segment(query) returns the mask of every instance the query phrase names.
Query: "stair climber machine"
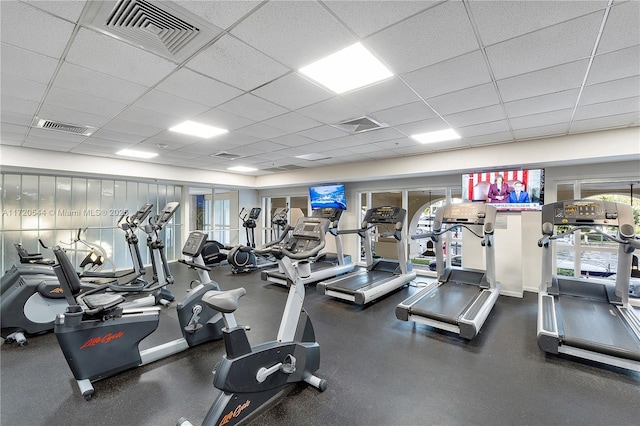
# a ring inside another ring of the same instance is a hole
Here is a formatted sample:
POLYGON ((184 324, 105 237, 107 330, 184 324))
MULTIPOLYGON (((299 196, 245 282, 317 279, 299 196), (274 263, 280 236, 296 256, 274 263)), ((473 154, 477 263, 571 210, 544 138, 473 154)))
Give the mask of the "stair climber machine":
POLYGON ((537 244, 543 248, 543 276, 538 295, 537 340, 539 348, 550 354, 563 354, 640 372, 640 314, 629 303, 630 274, 634 249, 640 248, 640 240, 636 238, 633 212, 631 206, 615 202, 596 200, 567 200, 545 205, 542 210, 542 237, 537 244), (618 245, 617 273, 615 281, 595 278, 583 278, 554 275, 552 267, 555 240, 579 232, 594 232, 618 245), (602 227, 616 228, 616 234, 607 233, 602 227), (571 227, 566 231, 558 233, 556 226, 571 227))
MULTIPOLYGON (((0 334, 6 343, 16 342, 23 347, 27 342, 26 336, 49 332, 54 329, 54 321, 57 314, 64 312, 68 305, 53 267, 46 265, 33 265, 39 268, 33 271, 26 271, 22 268, 12 267, 2 278, 2 292, 0 296, 0 317, 1 329, 0 334)), ((126 275, 114 272, 91 273, 88 278, 83 274, 77 285, 71 287, 74 297, 88 291, 94 292, 119 291, 127 298, 125 305, 131 307, 153 306, 158 304, 167 305, 173 298, 172 294, 156 283, 152 285, 141 279, 144 270, 134 229, 149 215, 152 205, 146 203, 135 215, 118 221, 118 226, 125 231, 134 267, 133 271, 127 271, 127 275, 131 281, 120 284, 118 277, 122 278, 126 275)), ((40 242, 44 248, 48 248, 41 240, 40 242)), ((154 232, 151 226, 150 232, 154 232)))
POLYGON ((383 206, 372 208, 366 211, 361 227, 354 230, 340 230, 337 234, 357 233, 363 240, 367 267, 335 278, 317 283, 318 293, 353 302, 362 305, 372 302, 410 283, 417 276, 411 264, 407 262, 406 241, 402 234, 403 225, 406 217, 406 210, 393 206, 383 206), (371 236, 371 229, 377 229, 379 238, 387 238, 392 237, 396 240, 398 260, 384 259, 373 259, 371 236))
MULTIPOLYGON (((222 339, 222 313, 203 302, 209 291, 219 292, 219 285, 211 280, 201 256, 201 251, 206 239, 206 234, 195 230, 190 234, 181 252, 190 259, 182 262, 198 270, 199 284, 191 289, 178 303, 176 307, 182 338, 143 350, 138 349, 140 342, 156 330, 160 319, 160 307, 149 307, 126 309, 121 306, 122 296, 116 293, 90 294, 76 301, 70 287, 77 284, 77 275, 67 269, 60 263, 54 267, 62 286, 69 305, 65 312, 56 317, 54 331, 62 351, 84 398, 88 401, 95 393, 92 382, 110 377, 126 370, 151 363, 203 343, 222 339)), ((56 250, 56 257, 64 253, 56 250)))
MULTIPOLYGON (((328 232, 335 237, 336 253, 322 253, 310 263, 311 273, 308 277, 302 279, 303 284, 307 285, 350 272, 354 269, 355 265, 351 260, 351 255, 344 256, 341 238, 339 234, 338 227, 343 210, 338 208, 320 208, 313 210, 312 217, 327 218, 330 224, 328 232)), ((279 268, 261 272, 261 279, 282 286, 289 286, 290 284, 284 272, 279 268)))
MULTIPOLYGON (((223 312, 225 326, 223 330, 226 354, 216 367, 214 373, 214 386, 221 391, 214 401, 202 424, 207 426, 220 425, 230 426, 243 422, 265 408, 284 393, 288 386, 303 381, 323 391, 327 389, 327 381, 314 375, 320 364, 320 351, 311 321, 303 308, 305 289, 302 278, 310 273, 308 260, 317 255, 325 245, 325 236, 330 222, 324 218, 300 217, 297 222, 291 237, 281 245, 278 239, 256 249, 259 253, 274 255, 293 284, 290 288, 276 340, 251 347, 247 338, 245 327, 237 325, 233 312, 238 308, 238 299, 246 293, 244 288, 221 292, 210 292, 203 300, 212 308, 223 312)), ((193 425, 182 417, 177 424, 183 426, 193 425)))
POLYGON ((243 207, 239 215, 243 223, 246 233, 247 241, 246 246, 238 245, 230 249, 227 258, 228 262, 232 267, 232 273, 245 273, 254 271, 258 269, 275 267, 277 263, 276 259, 268 255, 260 255, 255 252, 255 229, 257 225, 256 221, 260 214, 262 208, 254 207, 248 214, 243 207))
POLYGON ((437 280, 398 305, 396 309, 396 318, 405 321, 414 321, 458 334, 462 338, 470 340, 477 335, 493 307, 500 293, 501 285, 495 280, 495 254, 493 237, 496 215, 496 207, 480 203, 458 203, 444 205, 436 210, 432 232, 415 235, 412 239, 429 238, 436 244, 437 280), (465 228, 480 239, 485 251, 486 271, 467 268, 444 267, 444 251, 443 234, 456 231, 461 228, 465 228), (470 227, 482 226, 482 236, 470 227))

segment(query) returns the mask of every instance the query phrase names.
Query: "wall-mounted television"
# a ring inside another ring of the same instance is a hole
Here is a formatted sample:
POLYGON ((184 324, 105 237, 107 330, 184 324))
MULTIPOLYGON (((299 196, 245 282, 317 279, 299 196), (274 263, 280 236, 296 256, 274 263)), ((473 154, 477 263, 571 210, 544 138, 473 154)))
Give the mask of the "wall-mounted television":
POLYGON ((314 186, 309 188, 310 200, 312 210, 329 207, 347 210, 345 188, 343 184, 337 184, 333 185, 314 186))
POLYGON ((541 210, 544 200, 544 169, 532 169, 510 170, 506 169, 487 172, 475 172, 462 175, 462 196, 464 201, 480 202, 489 203, 495 206, 498 211, 517 211, 541 210))

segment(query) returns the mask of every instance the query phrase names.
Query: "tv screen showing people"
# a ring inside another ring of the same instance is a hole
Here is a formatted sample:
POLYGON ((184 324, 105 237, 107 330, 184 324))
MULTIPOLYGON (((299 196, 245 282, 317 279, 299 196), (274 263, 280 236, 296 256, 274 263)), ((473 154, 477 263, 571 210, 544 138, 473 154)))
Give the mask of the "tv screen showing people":
POLYGON ((527 169, 523 170, 500 170, 488 172, 481 172, 462 174, 463 201, 468 201, 489 203, 495 206, 498 211, 516 211, 541 210, 544 200, 544 169, 527 169))

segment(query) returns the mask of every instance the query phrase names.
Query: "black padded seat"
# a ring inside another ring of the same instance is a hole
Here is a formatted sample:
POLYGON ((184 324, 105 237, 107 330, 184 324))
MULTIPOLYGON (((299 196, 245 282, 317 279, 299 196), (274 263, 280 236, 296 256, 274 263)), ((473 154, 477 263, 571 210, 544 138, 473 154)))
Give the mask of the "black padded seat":
POLYGON ((246 294, 245 288, 241 287, 241 288, 225 291, 209 291, 204 294, 202 300, 204 303, 223 313, 233 313, 238 307, 238 299, 246 294))

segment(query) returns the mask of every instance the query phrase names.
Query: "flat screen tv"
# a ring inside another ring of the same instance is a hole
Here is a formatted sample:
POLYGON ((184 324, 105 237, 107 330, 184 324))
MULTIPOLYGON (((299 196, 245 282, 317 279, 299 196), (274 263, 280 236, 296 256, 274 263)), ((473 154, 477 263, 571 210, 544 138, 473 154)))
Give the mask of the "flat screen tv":
POLYGON ((330 207, 346 210, 346 197, 344 184, 337 184, 333 185, 314 186, 309 188, 310 200, 312 210, 330 207))
POLYGON ((544 169, 533 169, 507 170, 462 174, 462 185, 463 201, 490 203, 496 207, 498 211, 511 211, 516 212, 520 211, 541 210, 544 200, 544 169))

